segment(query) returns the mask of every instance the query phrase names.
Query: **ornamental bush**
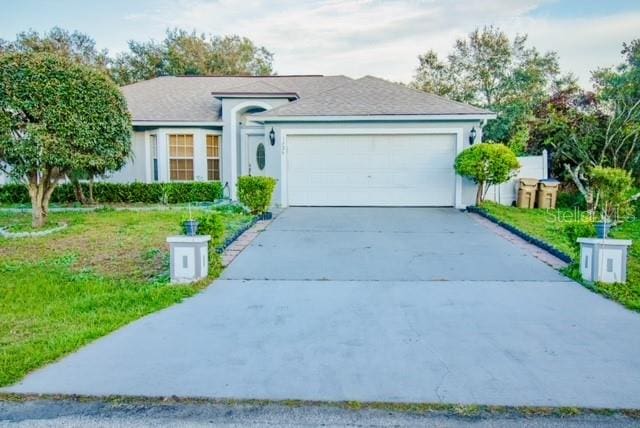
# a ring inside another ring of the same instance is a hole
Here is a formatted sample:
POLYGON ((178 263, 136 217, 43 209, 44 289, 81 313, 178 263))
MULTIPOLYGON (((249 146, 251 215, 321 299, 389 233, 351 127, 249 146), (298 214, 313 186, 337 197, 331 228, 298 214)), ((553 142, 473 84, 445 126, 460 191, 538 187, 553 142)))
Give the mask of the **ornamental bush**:
MULTIPOLYGON (((135 182, 131 183, 104 183, 100 182, 93 185, 94 198, 99 203, 182 203, 214 201, 223 197, 222 185, 218 182, 150 183, 135 182)), ((25 204, 31 201, 27 188, 21 184, 0 185, 0 203, 9 204, 25 204)), ((51 197, 51 201, 55 203, 73 203, 77 202, 72 183, 64 183, 56 187, 51 197)), ((88 193, 88 184, 82 183, 83 190, 88 193)))
POLYGON ((563 224, 562 228, 563 234, 576 252, 579 252, 579 244, 577 241, 578 238, 585 237, 591 237, 595 236, 595 228, 593 223, 589 219, 581 221, 575 221, 563 224))
POLYGON ((489 143, 479 143, 465 150, 458 155, 454 165, 456 173, 473 181, 478 184, 478 188, 476 196, 476 205, 480 205, 483 201, 487 190, 490 185, 495 185, 508 181, 517 171, 521 167, 514 152, 503 144, 489 143))
POLYGON ((118 170, 125 164, 131 153, 131 121, 124 96, 116 84, 103 72, 75 62, 62 56, 46 53, 3 53, 0 57, 0 163, 8 167, 9 174, 14 180, 27 183, 32 207, 32 227, 42 227, 45 223, 52 195, 62 178, 73 171, 95 171, 101 173, 118 170))
MULTIPOLYGON (((198 235, 211 235, 211 242, 209 246, 210 253, 213 253, 224 244, 225 232, 225 223, 223 218, 223 214, 217 211, 209 211, 192 217, 198 222, 198 235)), ((186 234, 186 228, 184 223, 188 220, 190 220, 189 216, 185 216, 182 220, 181 224, 183 233, 186 234)))
POLYGON ((605 220, 621 221, 627 216, 632 213, 631 200, 633 192, 633 179, 630 172, 619 168, 594 167, 590 172, 591 179, 591 183, 595 196, 595 208, 605 220))
POLYGON ((261 214, 267 211, 271 204, 272 197, 277 181, 273 177, 257 176, 243 176, 238 179, 237 189, 239 201, 249 209, 252 214, 261 214))

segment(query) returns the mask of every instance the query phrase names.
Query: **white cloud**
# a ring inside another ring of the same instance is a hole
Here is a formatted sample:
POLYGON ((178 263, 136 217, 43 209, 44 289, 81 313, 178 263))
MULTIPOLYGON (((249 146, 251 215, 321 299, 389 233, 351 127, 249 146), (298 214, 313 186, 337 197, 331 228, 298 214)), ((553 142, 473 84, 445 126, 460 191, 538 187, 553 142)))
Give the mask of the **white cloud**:
POLYGON ((559 52, 564 71, 571 71, 580 77, 583 84, 588 82, 589 70, 618 62, 621 43, 634 37, 640 14, 628 14, 585 19, 555 19, 530 17, 529 13, 546 0, 487 0, 483 1, 409 0, 384 1, 380 0, 307 0, 303 1, 287 0, 268 2, 253 0, 173 0, 160 3, 155 9, 127 18, 131 21, 144 23, 148 31, 159 37, 165 27, 194 28, 199 31, 217 34, 238 34, 249 37, 275 53, 275 70, 281 74, 307 73, 344 74, 355 77, 371 74, 399 81, 409 81, 417 64, 417 56, 431 48, 444 55, 449 51, 456 38, 463 36, 478 26, 496 24, 510 34, 528 33, 532 43, 541 50, 555 50, 559 52))

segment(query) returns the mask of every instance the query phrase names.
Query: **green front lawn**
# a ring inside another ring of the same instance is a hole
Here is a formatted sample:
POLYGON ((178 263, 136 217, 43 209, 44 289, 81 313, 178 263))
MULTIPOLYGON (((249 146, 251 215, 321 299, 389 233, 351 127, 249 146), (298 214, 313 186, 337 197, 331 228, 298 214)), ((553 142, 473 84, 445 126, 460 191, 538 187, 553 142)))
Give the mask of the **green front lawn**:
MULTIPOLYGON (((53 226, 60 222, 68 222, 69 228, 45 237, 9 239, 0 238, 0 386, 11 384, 30 371, 54 360, 140 317, 171 305, 191 296, 206 285, 206 281, 188 286, 172 286, 168 284, 168 253, 164 238, 180 231, 180 223, 185 214, 184 209, 154 211, 124 211, 102 210, 91 212, 51 213, 49 225, 53 226)), ((0 214, 0 227, 7 227, 13 230, 29 230, 30 213, 4 213, 0 214)), ((250 222, 252 217, 241 213, 224 212, 227 236, 250 222)))
MULTIPOLYGON (((580 229, 572 227, 577 223, 585 224, 579 220, 585 218, 585 214, 578 211, 566 209, 548 210, 514 208, 487 202, 481 207, 490 214, 502 221, 512 225, 532 236, 542 240, 548 243, 577 260, 579 256, 579 250, 575 241, 577 237, 575 231, 580 229)), ((629 252, 627 279, 627 285, 597 283, 589 286, 589 288, 610 298, 635 311, 640 311, 640 219, 627 222, 612 230, 610 234, 611 238, 628 239, 634 240, 629 252)), ((575 263, 563 271, 564 273, 574 279, 580 281, 580 276, 577 264, 575 263)))

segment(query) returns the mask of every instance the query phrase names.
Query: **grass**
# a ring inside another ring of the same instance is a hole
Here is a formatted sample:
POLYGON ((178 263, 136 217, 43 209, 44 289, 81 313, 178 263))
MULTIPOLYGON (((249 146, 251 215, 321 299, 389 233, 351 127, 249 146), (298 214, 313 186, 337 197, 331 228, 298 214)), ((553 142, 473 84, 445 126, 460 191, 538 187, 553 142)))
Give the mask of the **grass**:
MULTIPOLYGON (((51 213, 50 226, 62 221, 70 224, 67 229, 44 237, 13 239, 0 239, 0 387, 13 383, 30 371, 54 360, 140 317, 171 305, 191 296, 206 285, 206 281, 187 286, 172 286, 168 284, 168 253, 165 240, 168 235, 179 232, 184 210, 124 211, 102 210, 87 212, 51 213)), ((0 213, 0 226, 9 227, 13 230, 29 230, 30 213, 0 213)), ((250 216, 225 211, 226 234, 230 235, 251 220, 250 216)))
POLYGON ((490 214, 499 219, 514 226, 532 236, 542 240, 571 256, 575 262, 562 272, 568 276, 595 291, 619 303, 632 310, 640 312, 640 220, 632 220, 626 222, 610 231, 610 237, 621 239, 631 239, 633 243, 629 251, 627 278, 627 284, 605 284, 601 283, 587 284, 581 280, 578 267, 576 261, 579 257, 579 250, 575 241, 577 237, 568 226, 577 222, 585 214, 574 210, 564 209, 551 210, 523 209, 499 205, 492 203, 486 203, 481 207, 490 214))
POLYGON ((570 418, 593 415, 634 419, 640 419, 640 412, 636 409, 588 408, 566 407, 516 406, 434 403, 370 402, 348 401, 275 400, 261 399, 221 399, 174 397, 104 396, 99 397, 78 395, 54 395, 6 394, 0 393, 0 402, 23 403, 45 400, 50 403, 60 402, 65 405, 75 403, 99 404, 103 406, 134 406, 138 407, 155 406, 178 406, 182 405, 201 406, 221 405, 226 406, 248 406, 253 407, 280 406, 284 408, 338 408, 356 412, 372 410, 420 415, 434 414, 477 420, 499 416, 510 418, 570 418))
POLYGON ((524 209, 500 205, 489 202, 485 202, 482 207, 485 211, 504 222, 512 225, 525 232, 550 244, 559 250, 577 260, 579 250, 575 241, 574 237, 567 233, 567 225, 576 222, 576 218, 580 218, 580 213, 570 209, 543 210, 535 209, 524 209))

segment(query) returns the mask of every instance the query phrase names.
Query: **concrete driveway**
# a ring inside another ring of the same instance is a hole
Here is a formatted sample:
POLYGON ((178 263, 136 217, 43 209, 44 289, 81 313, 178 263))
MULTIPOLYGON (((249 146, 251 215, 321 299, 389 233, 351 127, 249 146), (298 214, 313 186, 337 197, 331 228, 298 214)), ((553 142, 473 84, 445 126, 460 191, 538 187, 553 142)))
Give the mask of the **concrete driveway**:
POLYGON ((289 208, 236 259, 220 279, 198 296, 138 321, 60 361, 33 374, 8 390, 16 392, 49 393, 201 396, 235 398, 384 401, 640 408, 640 317, 570 281, 464 214, 451 209, 337 208, 289 208))
POLYGON ((565 281, 564 277, 549 267, 537 261, 507 241, 496 236, 472 220, 468 215, 452 209, 390 208, 290 208, 282 213, 258 241, 224 272, 222 278, 229 279, 385 281, 518 280, 547 280, 565 281))

